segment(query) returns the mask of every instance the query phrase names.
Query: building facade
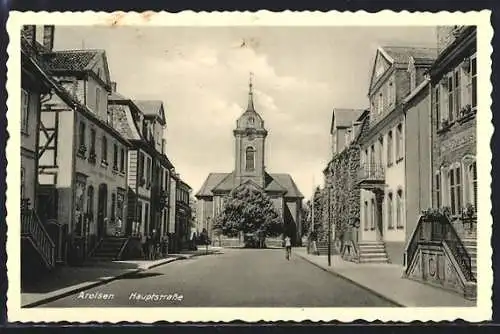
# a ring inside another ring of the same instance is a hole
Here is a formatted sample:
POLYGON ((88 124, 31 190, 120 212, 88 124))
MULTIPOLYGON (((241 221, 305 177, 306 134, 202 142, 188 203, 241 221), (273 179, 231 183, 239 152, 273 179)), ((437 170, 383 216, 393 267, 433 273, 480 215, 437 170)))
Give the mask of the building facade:
POLYGON ((437 50, 430 48, 392 47, 380 47, 377 51, 373 68, 369 91, 370 107, 370 126, 365 139, 361 146, 361 166, 359 176, 359 180, 361 187, 361 219, 360 240, 383 242, 389 261, 396 263, 402 263, 406 239, 406 232, 408 228, 406 218, 406 165, 405 161, 406 151, 405 142, 406 124, 404 99, 424 80, 425 73, 437 56, 437 50))
POLYGON ((46 229, 46 222, 39 217, 39 209, 43 208, 43 204, 38 202, 37 197, 39 179, 38 175, 39 155, 39 128, 41 113, 41 103, 47 99, 52 92, 54 84, 42 69, 40 59, 40 48, 51 48, 53 37, 54 28, 50 26, 42 27, 41 36, 35 26, 24 26, 21 33, 21 81, 20 98, 21 104, 20 121, 20 194, 21 214, 20 218, 21 226, 21 277, 22 281, 35 277, 45 271, 54 268, 56 260, 55 252, 56 250, 53 238, 46 229))
POLYGON ((213 218, 217 216, 223 207, 225 197, 235 188, 243 184, 249 184, 265 192, 271 199, 275 207, 283 218, 284 228, 291 237, 294 244, 298 243, 301 238, 300 233, 300 227, 301 221, 300 217, 301 207, 303 197, 290 175, 269 173, 265 169, 265 142, 268 132, 265 128, 263 118, 255 111, 253 98, 252 83, 250 83, 248 105, 246 110, 237 121, 236 128, 233 132, 235 148, 235 163, 233 173, 210 173, 203 185, 196 195, 198 208, 197 217, 202 227, 207 229, 212 240, 213 236, 212 232, 213 218))
POLYGON ((190 186, 179 178, 177 182, 176 189, 176 232, 175 230, 177 244, 175 248, 177 250, 188 249, 190 245, 192 217, 190 202, 190 198, 192 190, 190 186))
POLYGON ((40 195, 47 204, 44 214, 46 219, 53 219, 64 226, 70 241, 67 247, 70 257, 80 259, 88 255, 99 242, 106 237, 123 235, 125 231, 123 223, 127 207, 127 160, 130 143, 113 128, 113 118, 107 109, 108 95, 111 91, 111 85, 105 52, 101 50, 66 50, 47 52, 43 54, 44 63, 50 73, 61 85, 65 93, 63 97, 54 95, 42 103, 42 115, 40 125, 40 140, 41 148, 39 169, 40 195))
POLYGON ((132 143, 133 147, 129 150, 128 197, 127 233, 134 237, 149 235, 155 231, 165 238, 169 232, 170 214, 169 201, 170 181, 170 174, 173 167, 165 153, 166 147, 164 132, 166 120, 162 101, 132 100, 124 97, 116 92, 116 84, 115 88, 109 99, 111 103, 109 107, 115 118, 115 125, 120 133, 132 143))

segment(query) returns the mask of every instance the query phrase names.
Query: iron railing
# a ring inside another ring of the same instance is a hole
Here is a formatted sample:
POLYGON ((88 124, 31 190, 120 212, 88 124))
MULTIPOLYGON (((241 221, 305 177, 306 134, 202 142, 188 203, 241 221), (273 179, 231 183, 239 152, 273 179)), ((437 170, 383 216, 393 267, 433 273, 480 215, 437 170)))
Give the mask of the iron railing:
POLYGON ((30 238, 36 246, 43 259, 46 263, 49 268, 53 268, 55 264, 55 245, 42 223, 34 210, 30 209, 24 209, 21 213, 21 235, 30 238))
POLYGON ((362 182, 365 181, 384 181, 385 179, 385 170, 383 165, 382 164, 372 163, 367 163, 361 165, 358 171, 358 181, 362 182))
POLYGON ((406 274, 409 274, 410 267, 414 259, 417 254, 419 245, 423 243, 435 242, 440 243, 444 243, 447 245, 465 277, 469 281, 475 281, 475 278, 472 272, 471 262, 471 258, 460 238, 453 225, 445 215, 430 216, 432 217, 421 216, 418 223, 415 231, 406 249, 406 274))

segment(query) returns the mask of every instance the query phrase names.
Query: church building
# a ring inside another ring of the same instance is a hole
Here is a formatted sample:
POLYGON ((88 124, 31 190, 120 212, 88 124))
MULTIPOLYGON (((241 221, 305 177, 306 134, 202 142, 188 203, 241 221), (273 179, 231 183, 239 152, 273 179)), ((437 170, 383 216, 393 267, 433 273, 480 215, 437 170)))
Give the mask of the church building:
POLYGON ((301 238, 300 215, 303 196, 290 175, 282 173, 267 173, 265 166, 265 144, 268 133, 264 126, 264 121, 254 108, 252 85, 250 80, 248 104, 246 111, 240 116, 236 123, 236 129, 233 129, 235 148, 234 170, 229 173, 210 173, 201 188, 196 195, 197 200, 197 217, 199 230, 206 228, 212 237, 213 218, 222 210, 225 197, 234 189, 244 184, 248 184, 265 192, 270 198, 283 219, 285 233, 290 235, 293 243, 297 244, 301 238))

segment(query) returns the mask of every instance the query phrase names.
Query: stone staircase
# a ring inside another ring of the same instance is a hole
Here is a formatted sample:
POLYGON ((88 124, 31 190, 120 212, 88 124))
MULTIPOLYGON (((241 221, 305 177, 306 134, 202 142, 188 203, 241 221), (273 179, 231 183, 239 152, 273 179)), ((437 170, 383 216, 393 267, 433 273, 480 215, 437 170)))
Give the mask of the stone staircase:
POLYGON ((462 241, 463 244, 469 254, 471 258, 471 267, 473 275, 477 278, 477 239, 475 238, 463 238, 462 241))
POLYGON ((123 237, 107 237, 109 238, 104 238, 102 242, 100 243, 92 254, 89 260, 92 261, 107 261, 118 260, 118 258, 120 251, 129 238, 123 237))
POLYGON ((389 259, 386 251, 384 242, 380 241, 367 241, 358 243, 359 255, 359 263, 389 263, 389 259))

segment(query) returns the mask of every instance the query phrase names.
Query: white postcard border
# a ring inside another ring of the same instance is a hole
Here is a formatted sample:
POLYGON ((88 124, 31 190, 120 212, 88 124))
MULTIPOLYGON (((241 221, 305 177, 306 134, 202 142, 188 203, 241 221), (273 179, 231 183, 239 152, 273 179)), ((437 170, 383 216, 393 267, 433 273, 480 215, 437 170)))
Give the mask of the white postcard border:
POLYGON ((46 12, 11 12, 7 24, 10 41, 8 48, 7 112, 9 139, 7 143, 7 216, 8 232, 7 249, 9 256, 7 262, 9 285, 7 296, 8 318, 9 322, 56 322, 60 321, 79 322, 136 322, 149 323, 157 321, 178 322, 224 322, 239 320, 248 322, 265 321, 330 321, 335 320, 346 322, 362 319, 368 321, 437 321, 461 319, 473 322, 491 319, 493 274, 492 269, 491 229, 493 221, 491 215, 491 157, 490 142, 493 131, 491 113, 483 112, 477 114, 477 156, 479 172, 478 181, 480 191, 478 201, 478 246, 477 250, 478 286, 476 307, 378 308, 141 308, 141 313, 135 308, 41 308, 22 309, 20 289, 20 256, 19 193, 20 181, 18 177, 20 165, 20 72, 20 26, 27 24, 82 25, 197 26, 397 26, 476 25, 478 29, 477 37, 478 81, 478 110, 491 110, 491 96, 492 88, 490 80, 493 30, 490 23, 491 11, 426 13, 394 12, 385 10, 377 13, 357 12, 294 12, 288 11, 277 13, 266 11, 252 12, 216 12, 212 13, 187 11, 176 14, 164 12, 125 13, 83 12, 50 13, 46 12))

